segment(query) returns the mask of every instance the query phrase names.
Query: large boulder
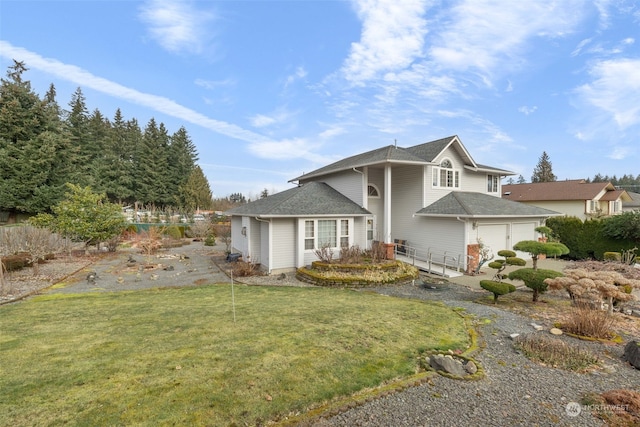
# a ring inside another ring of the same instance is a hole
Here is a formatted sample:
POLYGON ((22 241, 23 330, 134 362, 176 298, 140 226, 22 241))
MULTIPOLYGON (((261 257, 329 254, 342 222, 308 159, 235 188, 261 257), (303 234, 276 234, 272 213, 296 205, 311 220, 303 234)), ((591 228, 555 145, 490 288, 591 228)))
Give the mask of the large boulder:
POLYGON ((442 371, 452 375, 461 377, 468 374, 463 365, 461 361, 455 359, 449 355, 441 355, 437 354, 429 357, 429 365, 437 371, 442 371))
POLYGON ((626 344, 624 351, 623 359, 630 363, 634 367, 637 369, 640 369, 640 344, 636 341, 631 341, 626 344))

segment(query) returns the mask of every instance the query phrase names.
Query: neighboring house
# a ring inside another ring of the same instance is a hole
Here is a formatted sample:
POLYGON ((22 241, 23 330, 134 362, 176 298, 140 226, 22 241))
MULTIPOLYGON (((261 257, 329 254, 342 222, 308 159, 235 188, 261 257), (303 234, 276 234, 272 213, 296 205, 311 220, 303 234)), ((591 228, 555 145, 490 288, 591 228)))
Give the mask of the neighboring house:
POLYGON ((406 148, 389 146, 352 156, 293 179, 299 186, 233 209, 226 213, 231 216, 233 250, 242 253, 244 259, 260 263, 270 272, 301 267, 316 259, 314 250, 328 244, 337 252, 342 245, 356 245, 369 249, 375 240, 393 249, 395 241, 403 241, 407 249, 422 259, 431 258, 436 262, 442 262, 446 256, 449 265, 456 264, 464 270, 475 266, 479 239, 495 252, 512 247, 517 241, 537 239, 535 229, 551 216, 562 215, 558 212, 501 199, 501 179, 514 173, 505 170, 476 163, 456 135, 446 138, 406 148))
POLYGON ((567 180, 563 181, 503 185, 502 192, 502 197, 508 200, 515 201, 560 212, 568 216, 574 216, 584 220, 590 218, 614 215, 622 212, 623 203, 633 200, 625 190, 618 190, 609 182, 590 183, 583 180, 567 180))
POLYGON ((623 201, 622 204, 622 208, 623 212, 626 211, 635 211, 640 210, 640 193, 631 192, 627 192, 631 199, 630 201, 623 201))

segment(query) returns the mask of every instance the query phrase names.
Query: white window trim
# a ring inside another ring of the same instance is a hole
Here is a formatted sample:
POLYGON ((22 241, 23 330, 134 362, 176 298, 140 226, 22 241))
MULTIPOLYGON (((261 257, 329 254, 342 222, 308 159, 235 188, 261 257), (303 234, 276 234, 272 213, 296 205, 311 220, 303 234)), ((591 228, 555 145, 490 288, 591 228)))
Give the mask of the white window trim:
POLYGON ((367 196, 370 198, 379 199, 381 194, 379 189, 376 184, 370 183, 367 186, 367 196), (369 187, 371 187, 376 190, 375 191, 377 195, 373 195, 373 196, 369 194, 369 187))
MULTIPOLYGON (((318 230, 318 221, 328 220, 336 222, 336 246, 330 248, 339 251, 341 247, 341 237, 348 237, 348 247, 353 246, 354 237, 353 233, 354 227, 354 222, 353 218, 321 218, 305 219, 303 222, 303 230, 306 230, 306 225, 307 221, 313 221, 314 247, 313 249, 304 249, 305 252, 312 252, 321 247, 318 244, 319 233, 318 230), (341 224, 342 219, 348 221, 348 235, 342 235, 341 224)), ((307 239, 305 232, 302 239, 303 248, 306 246, 305 243, 307 239)))
POLYGON ((495 174, 487 174, 487 192, 490 193, 499 193, 500 191, 500 176, 495 174), (492 181, 492 185, 493 189, 489 189, 489 182, 490 178, 492 181), (493 185, 495 182, 495 186, 493 185))
POLYGON ((460 169, 453 167, 453 163, 449 158, 444 158, 438 166, 433 166, 431 183, 433 188, 440 188, 447 189, 451 188, 456 189, 461 189, 461 179, 462 175, 460 169), (442 185, 441 178, 441 171, 452 171, 453 185, 449 186, 445 185, 442 185), (452 165, 452 168, 444 168, 440 166, 440 165, 447 161, 452 165))

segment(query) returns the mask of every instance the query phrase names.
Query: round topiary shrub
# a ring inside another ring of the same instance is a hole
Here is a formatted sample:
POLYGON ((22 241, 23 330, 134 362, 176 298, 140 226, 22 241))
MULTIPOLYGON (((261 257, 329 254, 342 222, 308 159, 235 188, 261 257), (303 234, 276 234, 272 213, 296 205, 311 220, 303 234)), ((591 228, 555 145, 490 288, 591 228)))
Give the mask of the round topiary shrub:
POLYGON ((509 283, 499 282, 488 280, 480 280, 480 286, 484 289, 488 291, 493 293, 494 297, 494 303, 498 304, 497 303, 499 296, 514 292, 516 290, 515 286, 509 283))

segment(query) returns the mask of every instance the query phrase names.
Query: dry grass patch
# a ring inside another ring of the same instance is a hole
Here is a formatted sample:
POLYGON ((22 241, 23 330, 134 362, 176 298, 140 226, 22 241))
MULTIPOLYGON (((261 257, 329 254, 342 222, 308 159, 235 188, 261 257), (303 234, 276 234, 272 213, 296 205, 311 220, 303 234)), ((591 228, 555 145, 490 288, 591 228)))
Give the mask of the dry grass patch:
POLYGON ((530 359, 547 366, 573 371, 583 372, 600 365, 600 361, 596 356, 589 352, 573 346, 559 339, 534 333, 521 335, 515 338, 515 345, 530 359))
POLYGON ((427 350, 465 349, 470 342, 463 319, 452 310, 441 305, 344 290, 327 289, 235 286, 235 323, 229 284, 194 288, 170 289, 116 293, 43 296, 0 308, 0 425, 254 425, 263 424, 396 379, 410 377, 418 371, 418 355, 427 350))
POLYGON ((625 389, 617 389, 605 392, 601 394, 589 394, 582 402, 595 416, 603 420, 607 426, 618 427, 630 427, 640 425, 640 393, 636 391, 625 389))

